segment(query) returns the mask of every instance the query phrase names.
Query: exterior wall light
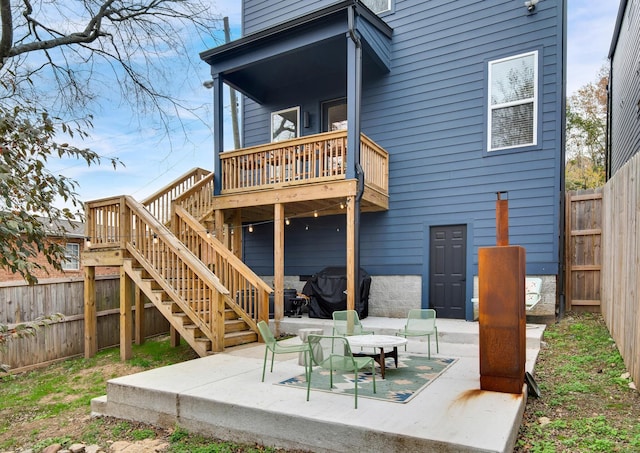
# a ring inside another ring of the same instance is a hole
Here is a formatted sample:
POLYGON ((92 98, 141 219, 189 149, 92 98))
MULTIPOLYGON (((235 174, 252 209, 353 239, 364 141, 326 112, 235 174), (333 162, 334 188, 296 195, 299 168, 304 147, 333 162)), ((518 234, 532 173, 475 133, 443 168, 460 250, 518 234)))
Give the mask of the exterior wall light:
POLYGON ((530 13, 534 12, 537 4, 538 4, 539 0, 528 0, 524 2, 525 7, 526 7, 528 12, 530 13))

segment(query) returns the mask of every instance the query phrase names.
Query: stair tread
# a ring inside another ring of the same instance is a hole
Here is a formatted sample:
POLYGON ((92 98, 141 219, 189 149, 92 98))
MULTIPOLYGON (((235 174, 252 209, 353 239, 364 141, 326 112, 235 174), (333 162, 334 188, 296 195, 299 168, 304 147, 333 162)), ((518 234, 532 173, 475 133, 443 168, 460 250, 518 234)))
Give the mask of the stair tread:
POLYGON ((244 331, 240 331, 225 333, 225 338, 230 337, 235 337, 247 335, 256 335, 257 337, 257 333, 251 330, 242 330, 244 331))
MULTIPOLYGON (((184 302, 198 308, 210 307, 211 301, 207 300, 194 300, 199 293, 201 289, 181 285, 183 302, 173 300, 176 295, 172 290, 168 291, 162 288, 168 288, 177 278, 170 276, 164 276, 162 282, 154 278, 155 273, 146 269, 146 264, 134 258, 124 258, 128 263, 130 273, 150 299, 157 307, 183 335, 200 356, 213 355, 214 343, 213 338, 208 338, 205 333, 206 329, 202 321, 209 318, 212 313, 208 310, 204 310, 195 314, 202 319, 193 319, 179 307, 184 302)), ((226 305, 222 314, 224 325, 223 344, 224 348, 257 342, 259 338, 257 332, 252 331, 241 315, 239 315, 231 306, 226 305)), ((185 281, 181 277, 179 281, 185 281)), ((191 313, 190 308, 186 312, 191 313)))

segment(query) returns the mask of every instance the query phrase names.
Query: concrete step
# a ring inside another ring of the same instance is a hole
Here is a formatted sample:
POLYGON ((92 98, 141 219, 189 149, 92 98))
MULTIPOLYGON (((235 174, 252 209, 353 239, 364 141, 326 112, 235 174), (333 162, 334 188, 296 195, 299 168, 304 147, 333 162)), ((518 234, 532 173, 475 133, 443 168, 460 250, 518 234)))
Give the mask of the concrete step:
MULTIPOLYGON (((304 389, 273 385, 302 373, 297 354, 277 354, 273 372, 268 371, 263 383, 261 377, 265 345, 245 345, 203 358, 110 380, 107 385, 107 397, 94 398, 91 405, 92 415, 106 415, 145 422, 169 428, 179 425, 192 432, 220 438, 292 449, 327 453, 361 451, 381 452, 400 451, 444 451, 467 452, 476 451, 506 453, 513 450, 527 395, 517 395, 479 390, 478 347, 472 343, 440 343, 440 357, 458 358, 451 368, 416 395, 414 399, 404 404, 359 397, 358 410, 354 409, 353 396, 337 392, 313 391, 308 402, 304 389)), ((293 329, 321 326, 330 333, 332 323, 310 321, 294 324, 281 320, 281 328, 293 329)), ((376 330, 376 334, 387 334, 398 322, 379 323, 373 318, 366 318, 362 323, 376 330)), ((474 328, 463 324, 451 324, 443 320, 439 327, 448 338, 466 338, 467 333, 459 337, 448 327, 457 325, 466 332, 474 328)), ((528 369, 532 368, 538 350, 527 349, 528 369)), ((409 346, 411 354, 425 346, 413 341, 409 346)), ((285 342, 300 342, 297 337, 285 342)))
MULTIPOLYGON (((479 325, 477 321, 470 322, 462 320, 446 319, 437 319, 438 339, 440 343, 463 344, 470 344, 477 345, 479 341, 479 325)), ((279 322, 280 332, 296 336, 300 328, 322 328, 325 335, 331 335, 333 322, 331 319, 310 318, 304 314, 301 318, 285 317, 279 322)), ((400 318, 367 317, 361 321, 365 329, 372 330, 379 335, 395 335, 405 324, 406 319, 400 318)), ((546 326, 542 324, 526 324, 527 348, 539 348, 542 334, 546 326)), ((426 342, 427 337, 419 337, 412 340, 426 342)), ((275 326, 274 320, 270 320, 271 328, 275 326)))

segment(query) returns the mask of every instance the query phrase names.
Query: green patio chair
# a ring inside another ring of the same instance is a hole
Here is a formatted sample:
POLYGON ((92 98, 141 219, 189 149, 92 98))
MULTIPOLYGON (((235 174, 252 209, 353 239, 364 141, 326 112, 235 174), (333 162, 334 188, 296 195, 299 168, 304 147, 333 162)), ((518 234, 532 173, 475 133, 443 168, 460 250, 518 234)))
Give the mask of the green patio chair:
MULTIPOLYGON (((310 363, 309 356, 309 343, 304 343, 297 345, 282 345, 276 340, 267 323, 262 320, 257 325, 259 331, 265 343, 265 351, 262 374, 262 382, 264 382, 268 351, 271 351, 271 372, 273 372, 273 365, 275 354, 286 353, 304 353, 305 360, 304 363, 309 364, 310 363)), ((305 365, 305 376, 308 380, 308 374, 307 370, 309 368, 305 365)))
POLYGON ((329 388, 333 388, 333 371, 354 372, 355 404, 355 409, 357 409, 358 386, 358 373, 359 371, 370 367, 373 381, 373 392, 376 393, 375 370, 375 362, 373 358, 369 357, 354 357, 352 353, 347 339, 343 336, 328 336, 316 335, 310 334, 308 338, 309 349, 311 352, 311 361, 307 377, 307 401, 309 401, 311 382, 312 368, 314 364, 328 371, 330 375, 329 388))
POLYGON ((427 336, 428 352, 428 357, 430 360, 430 350, 431 352, 430 339, 431 335, 435 335, 437 351, 439 353, 438 336, 436 321, 436 311, 432 309, 410 309, 408 315, 406 323, 403 329, 396 333, 397 336, 410 337, 414 337, 427 336))
POLYGON ((342 311, 335 311, 332 313, 333 323, 333 328, 332 335, 337 336, 363 335, 368 334, 374 334, 373 331, 364 329, 360 321, 357 311, 353 310, 344 310, 342 311))

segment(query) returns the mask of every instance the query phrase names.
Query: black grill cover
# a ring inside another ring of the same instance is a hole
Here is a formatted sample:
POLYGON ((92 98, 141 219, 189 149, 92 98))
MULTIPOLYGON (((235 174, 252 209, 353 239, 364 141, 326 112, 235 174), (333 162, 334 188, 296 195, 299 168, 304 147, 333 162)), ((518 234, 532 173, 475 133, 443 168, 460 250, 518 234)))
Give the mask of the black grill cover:
MULTIPOLYGON (((322 270, 311 277, 304 286, 302 293, 310 297, 309 308, 309 317, 314 318, 331 319, 334 311, 346 310, 347 306, 347 297, 344 292, 347 286, 346 267, 327 267, 322 270)), ((371 282, 371 278, 365 270, 361 268, 359 272, 360 300, 355 300, 355 308, 360 319, 368 317, 368 301, 371 282)))

